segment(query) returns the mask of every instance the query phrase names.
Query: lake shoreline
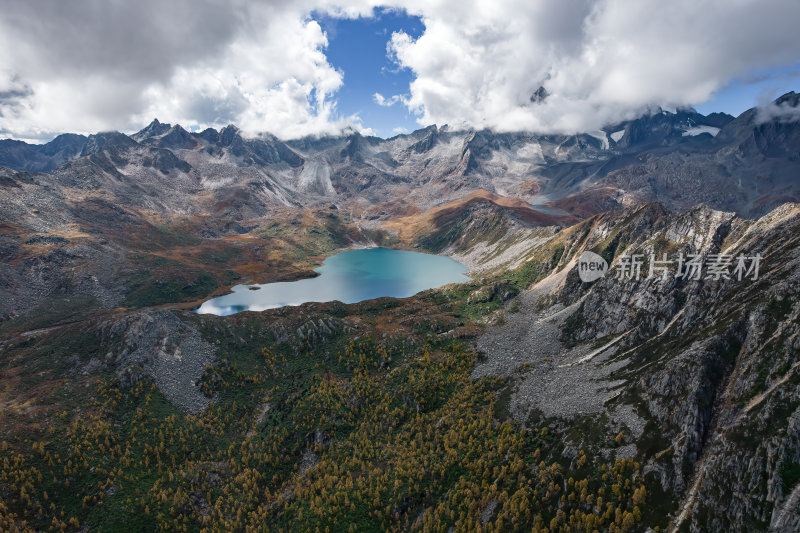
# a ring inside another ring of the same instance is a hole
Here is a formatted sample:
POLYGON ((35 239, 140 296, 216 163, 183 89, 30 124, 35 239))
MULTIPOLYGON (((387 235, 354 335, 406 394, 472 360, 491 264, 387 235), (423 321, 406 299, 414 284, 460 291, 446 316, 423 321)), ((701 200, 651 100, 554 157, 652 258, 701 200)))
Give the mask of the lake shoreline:
POLYGON ((350 304, 382 297, 407 298, 425 290, 437 288, 449 284, 469 281, 469 267, 448 256, 380 246, 350 248, 329 256, 313 271, 318 275, 293 281, 234 285, 227 294, 206 300, 192 310, 198 314, 230 315, 245 311, 258 311, 313 302, 319 303, 337 301, 350 304))

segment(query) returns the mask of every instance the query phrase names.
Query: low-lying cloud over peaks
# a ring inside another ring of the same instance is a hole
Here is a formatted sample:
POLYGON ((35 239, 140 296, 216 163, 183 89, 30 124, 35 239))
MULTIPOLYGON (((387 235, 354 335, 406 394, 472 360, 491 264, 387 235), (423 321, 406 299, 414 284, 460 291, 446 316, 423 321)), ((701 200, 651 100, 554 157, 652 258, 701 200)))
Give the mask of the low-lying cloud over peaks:
POLYGON ((449 2, 423 10, 427 31, 415 41, 402 34, 394 34, 390 46, 400 65, 412 69, 417 76, 410 89, 409 106, 421 113, 423 123, 469 124, 506 130, 587 131, 640 113, 651 106, 676 107, 701 103, 731 80, 754 70, 800 61, 800 41, 794 28, 800 17, 800 3, 792 1, 759 2, 755 1, 637 0, 546 0, 537 2, 449 2), (549 96, 535 103, 530 98, 541 85, 549 96))
POLYGON ((197 128, 235 123, 247 132, 269 131, 283 138, 337 132, 348 126, 369 132, 357 117, 343 117, 336 109, 336 92, 355 73, 338 71, 326 58, 327 36, 309 14, 316 11, 346 17, 369 16, 376 5, 405 9, 422 18, 426 31, 416 40, 401 32, 389 36, 387 51, 400 67, 412 70, 414 79, 401 95, 379 95, 365 105, 402 105, 417 115, 421 126, 434 123, 505 130, 586 131, 633 116, 654 106, 675 107, 701 103, 730 81, 767 68, 800 62, 800 45, 795 26, 800 17, 800 3, 795 0, 705 0, 563 0, 515 1, 413 0, 378 3, 366 1, 232 2, 185 0, 114 3, 9 0, 0 14, 0 136, 45 139, 63 131, 136 130, 153 117, 197 128))

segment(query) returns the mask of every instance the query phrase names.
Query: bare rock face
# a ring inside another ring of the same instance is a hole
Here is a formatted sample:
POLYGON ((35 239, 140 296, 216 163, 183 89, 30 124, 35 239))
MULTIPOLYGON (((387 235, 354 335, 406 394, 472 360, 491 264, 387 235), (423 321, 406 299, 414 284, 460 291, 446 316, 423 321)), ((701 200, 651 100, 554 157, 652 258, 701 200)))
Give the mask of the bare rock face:
POLYGON ((23 240, 12 236, 0 235, 0 321, 20 316, 43 304, 48 297, 68 300, 77 296, 90 300, 97 307, 109 308, 118 304, 124 298, 123 290, 114 280, 115 270, 109 267, 124 261, 126 254, 120 247, 107 241, 71 242, 59 235, 41 231, 23 240), (26 250, 37 249, 38 255, 25 255, 26 250))
MULTIPOLYGON (((535 416, 565 430, 577 422, 620 431, 631 445, 607 451, 616 455, 634 454, 643 465, 648 481, 673 500, 672 525, 699 531, 791 530, 798 522, 799 488, 791 474, 800 462, 800 260, 800 205, 786 204, 755 222, 703 207, 675 215, 654 204, 601 215, 554 236, 548 246, 558 243, 566 249, 558 267, 517 299, 518 312, 506 314, 505 324, 489 330, 477 343, 487 359, 475 369, 475 375, 506 375, 515 379, 509 410, 521 423, 535 416), (640 280, 617 276, 623 255, 649 254, 761 255, 759 278, 684 279, 648 277, 646 264, 640 280), (576 258, 586 249, 607 258, 612 268, 606 276, 589 284, 581 282, 575 269, 576 258)), ((579 447, 587 444, 566 438, 566 446, 579 447)))
POLYGON ((180 409, 190 413, 199 413, 212 401, 201 393, 198 381, 207 367, 216 361, 216 347, 202 339, 199 331, 192 325, 182 321, 172 311, 148 311, 130 315, 117 322, 102 324, 100 329, 113 333, 122 333, 125 346, 116 355, 117 373, 124 385, 129 384, 147 376, 152 379, 168 401, 180 409))

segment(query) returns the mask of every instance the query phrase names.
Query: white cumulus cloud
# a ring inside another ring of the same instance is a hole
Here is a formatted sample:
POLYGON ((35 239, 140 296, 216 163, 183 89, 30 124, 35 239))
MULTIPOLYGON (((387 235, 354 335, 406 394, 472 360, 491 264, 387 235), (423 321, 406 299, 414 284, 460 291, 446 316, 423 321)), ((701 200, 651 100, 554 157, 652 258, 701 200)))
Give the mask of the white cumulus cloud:
POLYGON ((404 103, 404 98, 400 95, 394 95, 387 98, 377 92, 373 96, 373 101, 378 105, 384 107, 389 107, 395 104, 400 103, 404 103))
POLYGON ((672 107, 701 103, 732 80, 746 78, 771 67, 800 62, 800 39, 796 36, 800 7, 798 0, 496 0, 489 2, 473 0, 300 0, 296 2, 232 0, 144 0, 128 2, 38 0, 6 0, 0 13, 0 137, 46 139, 66 130, 84 133, 113 129, 133 132, 154 118, 197 128, 235 123, 247 132, 269 131, 284 138, 333 133, 348 129, 370 132, 357 116, 344 116, 336 106, 337 91, 357 72, 342 73, 326 57, 328 38, 310 14, 321 11, 340 17, 370 16, 375 6, 402 9, 423 19, 425 30, 417 39, 401 32, 388 36, 387 51, 399 68, 410 69, 413 81, 391 97, 374 92, 373 101, 380 106, 404 105, 417 116, 419 123, 508 130, 587 131, 633 116, 655 106, 672 107), (530 98, 542 86, 549 95, 542 100, 530 98))
POLYGON ((701 103, 730 81, 756 70, 800 61, 800 40, 797 36, 796 21, 800 20, 800 1, 711 0, 549 0, 529 1, 497 0, 493 2, 463 1, 424 2, 413 8, 422 15, 427 30, 416 40, 401 32, 393 34, 389 49, 399 65, 412 70, 415 76, 407 102, 409 109, 419 115, 420 124, 444 123, 506 130, 587 131, 640 113, 653 106, 673 107, 701 103), (542 85, 550 95, 542 102, 532 102, 530 96, 542 85))
POLYGON ((370 133, 357 116, 343 117, 337 112, 335 94, 342 84, 343 74, 329 63, 325 54, 328 41, 319 24, 308 15, 316 7, 347 17, 371 14, 370 6, 338 6, 312 2, 303 3, 194 0, 111 2, 84 0, 68 4, 55 0, 32 2, 9 0, 0 13, 0 136, 43 140, 65 131, 88 133, 112 129, 134 131, 156 117, 165 122, 178 122, 187 127, 218 127, 234 122, 246 132, 269 131, 286 138, 314 134, 336 133, 347 127, 370 133))

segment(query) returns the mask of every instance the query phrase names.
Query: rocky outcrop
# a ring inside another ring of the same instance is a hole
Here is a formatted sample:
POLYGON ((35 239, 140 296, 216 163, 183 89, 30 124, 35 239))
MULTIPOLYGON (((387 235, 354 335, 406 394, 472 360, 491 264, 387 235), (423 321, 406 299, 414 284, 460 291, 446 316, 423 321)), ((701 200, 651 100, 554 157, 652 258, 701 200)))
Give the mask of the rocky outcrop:
POLYGON ((505 375, 514 379, 509 410, 520 421, 545 419, 564 432, 566 446, 593 446, 587 435, 596 430, 605 435, 594 443, 600 453, 617 430, 633 445, 608 452, 637 455, 651 484, 673 498, 672 526, 701 531, 789 530, 797 521, 798 418, 800 414, 800 307, 797 303, 800 277, 800 206, 787 204, 757 221, 742 220, 731 214, 701 207, 675 215, 652 203, 626 212, 604 214, 555 235, 543 248, 562 246, 566 249, 558 266, 515 301, 519 311, 506 314, 504 324, 489 330, 477 343, 487 359, 476 368, 475 375, 505 375), (641 279, 619 278, 619 269, 625 255, 659 256, 663 253, 762 257, 758 279, 713 279, 705 274, 698 279, 648 277, 647 264, 643 265, 641 279), (598 281, 583 284, 577 275, 576 258, 587 249, 607 258, 612 270, 598 281), (584 424, 584 442, 576 442, 567 430, 574 423, 584 424))
POLYGON ((169 402, 188 413, 199 413, 212 401, 202 393, 198 382, 206 368, 217 360, 216 347, 204 340, 195 326, 178 318, 172 311, 148 311, 129 315, 121 319, 100 324, 99 329, 106 337, 121 336, 124 342, 119 350, 110 354, 117 367, 116 373, 124 387, 145 377, 150 377, 169 402))

